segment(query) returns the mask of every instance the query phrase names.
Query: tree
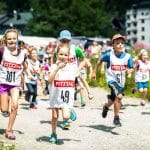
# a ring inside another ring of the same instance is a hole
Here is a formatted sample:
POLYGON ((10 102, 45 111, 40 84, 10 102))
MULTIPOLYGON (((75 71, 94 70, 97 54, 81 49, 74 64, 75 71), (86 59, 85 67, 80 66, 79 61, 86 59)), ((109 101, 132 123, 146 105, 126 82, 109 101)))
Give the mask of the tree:
POLYGON ((103 35, 101 36, 107 36, 111 37, 114 33, 119 31, 121 27, 122 28, 125 21, 125 13, 128 8, 133 4, 138 2, 139 0, 112 0, 63 0, 59 1, 51 0, 12 0, 0 0, 0 10, 7 10, 8 14, 12 14, 14 10, 21 12, 26 11, 32 9, 34 18, 29 23, 25 29, 25 34, 33 35, 46 36, 58 36, 58 32, 63 29, 69 29, 74 35, 95 36, 103 35))
POLYGON ((110 34, 112 27, 111 29, 111 24, 110 15, 105 12, 104 9, 104 1, 102 0, 90 0, 92 1, 86 0, 63 0, 59 1, 51 0, 45 0, 44 2, 41 0, 32 0, 31 4, 34 10, 33 13, 34 17, 32 21, 29 24, 26 31, 31 34, 36 34, 42 36, 55 36, 57 37, 59 31, 63 29, 70 29, 74 36, 75 35, 93 36, 98 35, 110 34))

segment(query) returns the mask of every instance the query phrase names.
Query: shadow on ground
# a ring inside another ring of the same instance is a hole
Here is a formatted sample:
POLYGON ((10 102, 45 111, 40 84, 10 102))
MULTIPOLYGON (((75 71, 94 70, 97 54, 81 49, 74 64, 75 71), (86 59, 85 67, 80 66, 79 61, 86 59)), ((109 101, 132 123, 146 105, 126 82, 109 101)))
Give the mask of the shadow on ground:
MULTIPOLYGON (((47 120, 41 120, 40 123, 43 124, 51 124, 51 121, 47 120)), ((63 123, 65 122, 61 121, 58 121, 58 126, 56 126, 63 129, 63 123)), ((69 120, 68 123, 70 123, 69 120)))
POLYGON ((107 126, 103 125, 88 125, 90 126, 82 125, 78 126, 81 127, 87 127, 92 128, 98 130, 105 131, 103 132, 108 132, 114 135, 119 135, 119 133, 112 131, 115 127, 116 129, 116 127, 107 126))
POLYGON ((19 104, 19 107, 20 109, 29 110, 29 103, 23 103, 19 104))
MULTIPOLYGON (((64 144, 64 141, 72 141, 81 142, 81 140, 71 139, 72 138, 68 139, 58 139, 57 144, 57 145, 61 145, 64 144)), ((42 136, 38 138, 37 137, 36 141, 41 142, 48 142, 49 144, 49 137, 47 136, 42 136)))
POLYGON ((150 115, 150 112, 141 112, 142 115, 150 115))
POLYGON ((122 109, 126 109, 128 107, 138 107, 140 105, 136 104, 123 104, 121 108, 122 109))
MULTIPOLYGON (((1 135, 5 133, 6 129, 0 129, 0 133, 1 135)), ((13 130, 13 131, 18 133, 19 134, 25 134, 21 131, 17 130, 13 130)))

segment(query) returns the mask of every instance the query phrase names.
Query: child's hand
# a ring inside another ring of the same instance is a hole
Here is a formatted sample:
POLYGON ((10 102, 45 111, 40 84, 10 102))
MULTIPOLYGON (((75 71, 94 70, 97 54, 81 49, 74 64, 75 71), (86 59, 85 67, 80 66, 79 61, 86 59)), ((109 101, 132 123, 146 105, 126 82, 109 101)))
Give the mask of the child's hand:
POLYGON ((130 73, 126 76, 129 78, 131 78, 131 73, 130 73))
POLYGON ((66 63, 59 63, 58 66, 59 69, 61 69, 66 66, 66 63))
POLYGON ((91 78, 94 80, 96 80, 96 74, 97 73, 93 72, 91 78))
POLYGON ((102 67, 101 70, 101 74, 104 74, 105 72, 105 68, 102 67))
POLYGON ((127 77, 130 78, 131 78, 133 70, 134 69, 127 69, 127 77))
POLYGON ((90 101, 91 100, 93 99, 93 95, 90 93, 88 93, 88 97, 90 101))

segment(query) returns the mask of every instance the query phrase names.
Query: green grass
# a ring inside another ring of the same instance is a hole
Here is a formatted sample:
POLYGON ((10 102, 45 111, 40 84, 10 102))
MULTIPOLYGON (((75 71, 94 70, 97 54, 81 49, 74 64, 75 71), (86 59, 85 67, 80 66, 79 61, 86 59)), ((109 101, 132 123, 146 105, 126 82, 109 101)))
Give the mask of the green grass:
POLYGON ((8 144, 0 141, 0 150, 15 150, 15 145, 13 144, 8 144))

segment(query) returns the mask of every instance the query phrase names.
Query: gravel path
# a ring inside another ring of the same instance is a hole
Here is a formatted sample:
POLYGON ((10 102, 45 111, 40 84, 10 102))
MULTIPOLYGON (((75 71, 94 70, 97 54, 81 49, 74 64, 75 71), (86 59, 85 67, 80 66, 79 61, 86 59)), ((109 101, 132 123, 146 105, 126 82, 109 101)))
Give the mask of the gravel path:
POLYGON ((139 100, 135 98, 124 97, 123 103, 125 108, 121 110, 120 115, 122 127, 116 127, 112 124, 113 120, 113 107, 110 111, 106 119, 101 118, 102 107, 106 100, 106 96, 107 92, 105 90, 98 88, 92 88, 94 96, 94 101, 87 100, 87 105, 83 108, 80 107, 80 102, 78 101, 75 102, 75 108, 77 115, 77 119, 75 122, 71 122, 70 130, 62 130, 61 125, 62 118, 60 114, 59 124, 57 129, 58 141, 58 145, 51 144, 48 142, 49 136, 51 132, 51 128, 50 123, 51 115, 49 107, 49 101, 45 99, 39 100, 39 105, 37 110, 29 110, 28 108, 29 106, 27 102, 20 98, 19 110, 15 124, 14 132, 17 137, 17 140, 12 142, 4 138, 4 127, 7 127, 8 118, 5 118, 0 115, 0 141, 3 141, 9 144, 15 144, 16 150, 49 150, 47 149, 56 150, 118 150, 150 150, 150 106, 148 103, 145 107, 139 106, 139 100))

